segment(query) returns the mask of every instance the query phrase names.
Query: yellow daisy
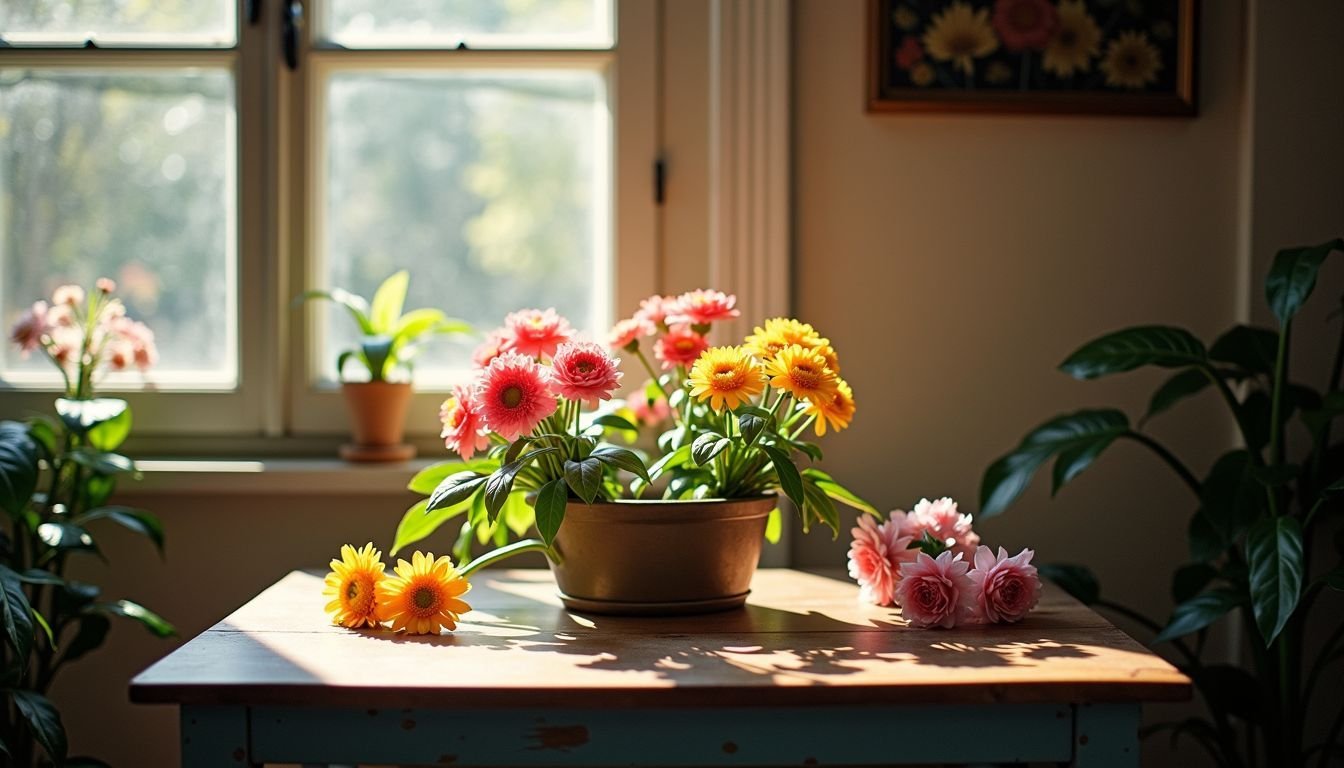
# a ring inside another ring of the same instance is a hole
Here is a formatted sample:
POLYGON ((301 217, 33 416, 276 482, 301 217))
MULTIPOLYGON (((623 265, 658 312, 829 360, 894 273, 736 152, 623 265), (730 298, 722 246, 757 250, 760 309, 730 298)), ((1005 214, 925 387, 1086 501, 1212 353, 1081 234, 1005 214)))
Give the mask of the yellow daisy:
POLYGON ((1041 68, 1061 78, 1071 77, 1075 72, 1085 72, 1090 69, 1092 57, 1098 56, 1101 30, 1088 12, 1082 0, 1060 0, 1057 9, 1057 28, 1043 51, 1041 68))
POLYGON ((970 5, 957 1, 933 18, 922 39, 925 47, 931 57, 940 61, 949 61, 969 76, 974 73, 974 58, 983 58, 998 49, 998 43, 989 20, 989 8, 974 10, 970 5))
POLYGON ((823 344, 815 347, 816 351, 822 356, 825 361, 828 368, 834 373, 839 374, 841 370, 838 359, 838 355, 832 345, 826 339, 822 339, 823 344))
POLYGON ((912 29, 919 23, 919 18, 913 11, 906 7, 900 5, 893 13, 893 19, 900 28, 907 31, 912 29))
POLYGON ((756 327, 753 333, 746 338, 745 343, 747 351, 762 359, 774 357, 779 351, 791 345, 798 345, 809 348, 827 343, 811 325, 791 318, 779 318, 766 319, 764 327, 756 327))
POLYGON ((413 634, 438 634, 442 626, 454 631, 461 614, 471 610, 470 606, 459 598, 470 589, 469 583, 453 566, 450 558, 446 556, 435 559, 434 555, 416 551, 411 562, 400 560, 394 570, 396 574, 378 584, 378 620, 391 622, 392 629, 413 634))
POLYGON ((816 350, 794 344, 783 349, 773 358, 766 361, 766 373, 770 378, 770 385, 777 389, 787 391, 797 399, 815 402, 827 402, 833 397, 837 389, 837 378, 834 372, 827 367, 824 357, 816 350))
POLYGON ((844 380, 837 377, 835 395, 827 402, 808 401, 805 412, 807 415, 815 417, 814 428, 817 436, 824 436, 829 425, 835 432, 847 428, 853 418, 856 408, 851 387, 844 380))
POLYGON ((331 572, 325 577, 323 595, 334 598, 325 605, 325 611, 332 614, 334 623, 348 628, 371 627, 379 626, 376 616, 376 588, 385 578, 384 565, 381 561, 381 552, 375 549, 371 542, 358 550, 347 544, 341 548, 342 559, 330 561, 331 572))
POLYGON ((926 62, 921 62, 911 69, 910 74, 911 81, 917 86, 924 87, 929 85, 935 80, 935 74, 933 69, 926 62))
POLYGON ((765 383, 764 371, 747 350, 741 346, 711 348, 702 353, 692 366, 689 378, 691 386, 691 395, 702 401, 709 399, 711 408, 716 411, 735 409, 763 391, 765 383))
POLYGON ((1106 77, 1107 86, 1137 90, 1156 80, 1157 73, 1162 67, 1159 50, 1149 42, 1144 32, 1127 31, 1119 34, 1109 45, 1100 66, 1106 77))

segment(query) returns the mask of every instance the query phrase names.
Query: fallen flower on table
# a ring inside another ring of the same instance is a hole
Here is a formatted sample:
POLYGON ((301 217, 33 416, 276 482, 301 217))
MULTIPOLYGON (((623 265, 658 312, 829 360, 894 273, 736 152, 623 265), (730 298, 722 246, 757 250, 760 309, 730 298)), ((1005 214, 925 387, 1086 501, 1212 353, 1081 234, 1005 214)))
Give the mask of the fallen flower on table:
POLYGON ((969 566, 959 555, 945 550, 935 558, 923 552, 918 553, 915 562, 900 565, 900 579, 896 588, 896 597, 901 606, 903 616, 912 626, 952 628, 973 615, 976 599, 973 580, 967 575, 969 566))
POLYGON ((418 634, 438 634, 443 627, 454 631, 461 614, 471 610, 470 606, 459 598, 471 588, 464 576, 454 567, 450 558, 446 556, 435 558, 432 553, 427 554, 416 551, 411 562, 400 560, 394 570, 395 574, 380 582, 377 589, 377 617, 379 621, 390 622, 392 630, 418 634))
POLYGON ((348 544, 341 547, 341 560, 333 559, 330 564, 331 572, 325 577, 323 594, 333 598, 325 607, 326 612, 332 613, 334 623, 348 628, 377 627, 379 623, 376 617, 376 586, 386 578, 380 552, 370 542, 358 550, 348 544))
POLYGON ((1041 589, 1036 567, 1030 564, 1035 551, 1027 549, 1010 558, 1003 547, 999 547, 997 558, 987 546, 979 546, 974 557, 974 569, 970 571, 969 577, 975 584, 975 599, 977 616, 985 621, 993 623, 1011 623, 1021 620, 1038 602, 1041 589))

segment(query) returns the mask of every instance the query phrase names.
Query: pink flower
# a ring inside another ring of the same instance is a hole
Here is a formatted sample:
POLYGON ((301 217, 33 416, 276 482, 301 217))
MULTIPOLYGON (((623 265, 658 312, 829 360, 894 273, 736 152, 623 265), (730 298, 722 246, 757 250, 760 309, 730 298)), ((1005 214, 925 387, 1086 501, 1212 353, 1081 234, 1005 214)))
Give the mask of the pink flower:
POLYGON ((666 327, 668 315, 676 310, 676 298, 654 295, 640 301, 640 309, 636 311, 635 318, 646 321, 656 328, 666 327))
POLYGON ((440 436, 445 439, 445 447, 457 452, 463 460, 470 460, 476 451, 486 449, 489 444, 489 432, 482 419, 476 402, 469 387, 458 386, 454 390, 454 395, 443 402, 440 409, 440 420, 443 426, 440 436))
POLYGON ((896 510, 891 513, 892 519, 898 521, 903 536, 909 536, 918 541, 927 530, 932 537, 945 544, 954 552, 969 557, 973 555, 981 537, 972 530, 972 515, 959 513, 956 502, 947 496, 932 502, 924 498, 908 513, 896 510))
POLYGON ((504 349, 534 358, 547 357, 553 355, 561 343, 570 339, 574 333, 568 321, 556 313, 552 307, 545 310, 527 309, 509 314, 505 319, 506 337, 504 343, 504 349))
POLYGON ((655 357, 662 362, 662 368, 666 370, 679 366, 690 366, 709 346, 705 337, 684 325, 673 326, 665 335, 657 340, 654 347, 655 357))
POLYGON ((597 343, 568 341, 560 345, 551 363, 551 378, 553 388, 557 394, 570 400, 580 402, 591 408, 596 406, 599 400, 610 400, 612 392, 617 388, 623 375, 619 370, 619 360, 609 354, 597 343))
POLYGON ((620 321, 609 331, 608 344, 613 349, 626 349, 632 352, 641 337, 651 335, 656 332, 656 326, 641 316, 637 315, 620 321))
POLYGON ((81 362, 83 338, 81 332, 72 326, 64 325, 56 325, 49 330, 51 344, 48 349, 49 353, 56 363, 68 372, 74 371, 81 362))
MULTIPOLYGON (((627 407, 634 415, 637 421, 646 426, 653 426, 663 423, 671 414, 667 399, 660 394, 655 397, 651 398, 645 394, 627 398, 627 407)), ((646 382, 641 389, 641 393, 648 393, 652 380, 646 382)))
POLYGON ((671 324, 707 325, 711 323, 740 317, 740 311, 735 308, 736 297, 714 290, 699 289, 682 294, 676 300, 675 310, 669 313, 665 321, 671 324))
POLYGON ((967 574, 974 584, 975 612, 979 621, 1012 623, 1020 620, 1037 605, 1042 587, 1035 567, 1030 564, 1034 551, 1025 548, 1016 556, 1008 557, 1006 550, 1001 546, 996 557, 987 546, 979 546, 975 553, 974 568, 967 574))
POLYGON ((892 520, 877 524, 872 516, 863 515, 858 518, 858 526, 850 530, 853 538, 848 555, 848 573, 860 585, 860 600, 877 605, 892 605, 895 601, 895 591, 900 578, 900 563, 912 561, 917 551, 908 549, 911 539, 899 535, 898 527, 892 520))
POLYGON ((113 353, 124 356, 120 364, 110 357, 108 359, 118 371, 132 364, 143 371, 157 363, 158 357, 154 334, 144 323, 131 320, 123 315, 115 315, 108 320, 107 328, 108 334, 112 339, 113 353))
POLYGON ((48 305, 45 301, 37 301, 22 314, 11 330, 10 337, 13 342, 19 346, 22 356, 26 358, 31 351, 42 345, 42 337, 50 331, 48 305))
POLYGON ((485 368, 503 351, 507 334, 506 329, 500 328, 492 331, 487 335, 486 340, 475 348, 472 354, 473 363, 480 368, 485 368))
POLYGON ((499 433, 503 438, 510 441, 531 432, 557 409, 556 397, 551 391, 548 370, 531 358, 512 352, 505 352, 494 359, 483 372, 474 392, 475 398, 489 430, 499 433))
POLYGON ((115 292, 116 288, 116 284, 114 280, 105 277, 97 278, 96 284, 96 288, 102 293, 106 295, 115 292))
POLYGON ((73 307, 82 304, 85 298, 85 294, 83 288, 78 285, 70 284, 57 287, 53 293, 53 304, 58 305, 64 305, 73 307))
POLYGON ((901 578, 896 588, 896 599, 900 603, 903 616, 915 627, 954 627, 961 619, 973 616, 975 587, 967 573, 969 565, 950 551, 945 551, 935 559, 922 552, 918 553, 914 563, 903 563, 900 568, 901 578))
POLYGON ((1002 40, 1006 50, 1015 52, 1030 49, 1042 49, 1049 41, 1058 25, 1058 18, 1054 5, 1047 0, 997 0, 992 17, 992 26, 1002 40))

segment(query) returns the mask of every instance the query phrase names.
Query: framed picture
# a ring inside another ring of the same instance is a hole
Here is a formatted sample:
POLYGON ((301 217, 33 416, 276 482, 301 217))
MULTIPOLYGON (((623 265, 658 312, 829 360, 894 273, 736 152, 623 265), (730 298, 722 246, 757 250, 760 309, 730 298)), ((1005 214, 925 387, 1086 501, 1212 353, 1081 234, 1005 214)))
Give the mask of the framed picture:
POLYGON ((1197 0, 869 0, 867 109, 871 112, 913 111, 1134 114, 1191 116, 1196 113, 1197 0))

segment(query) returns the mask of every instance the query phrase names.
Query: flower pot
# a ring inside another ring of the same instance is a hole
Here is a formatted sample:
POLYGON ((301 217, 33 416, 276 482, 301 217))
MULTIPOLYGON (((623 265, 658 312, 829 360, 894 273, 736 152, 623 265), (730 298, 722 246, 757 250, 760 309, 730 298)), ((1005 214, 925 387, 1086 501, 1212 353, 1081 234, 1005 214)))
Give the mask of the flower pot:
POLYGON ((410 382, 370 382, 342 383, 342 390, 350 415, 354 441, 341 447, 340 454, 345 460, 366 462, 387 461, 403 461, 415 456, 415 447, 402 442, 406 415, 412 391, 410 382))
POLYGON ((668 615, 704 613, 741 607, 745 602, 760 555, 768 514, 776 504, 775 495, 745 499, 666 501, 569 502, 554 545, 561 562, 551 564, 563 603, 572 610, 617 615, 668 615))

